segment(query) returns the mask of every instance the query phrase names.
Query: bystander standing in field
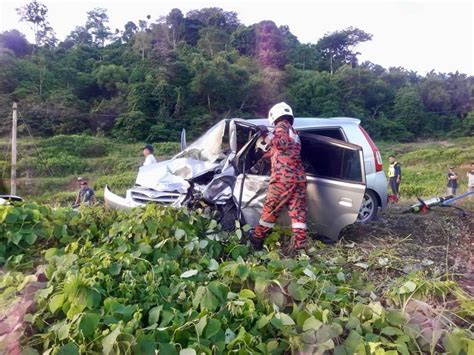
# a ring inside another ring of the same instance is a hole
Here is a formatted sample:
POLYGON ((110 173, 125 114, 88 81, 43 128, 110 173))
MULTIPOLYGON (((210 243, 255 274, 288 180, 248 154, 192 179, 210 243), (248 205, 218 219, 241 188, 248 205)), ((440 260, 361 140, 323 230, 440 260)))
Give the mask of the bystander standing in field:
POLYGON ((389 156, 389 168, 388 170, 389 184, 391 188, 392 192, 395 196, 397 200, 400 198, 399 187, 400 189, 401 175, 401 167, 400 163, 398 163, 394 155, 390 155, 392 156, 389 156))
POLYGON ((454 166, 450 166, 447 175, 447 194, 450 195, 456 195, 457 189, 457 184, 458 176, 454 170, 454 166))
POLYGON ((472 162, 471 165, 470 171, 467 172, 468 184, 468 192, 474 192, 474 162, 472 162))
POLYGON ((78 192, 74 206, 75 207, 77 207, 81 205, 91 205, 95 203, 95 193, 93 189, 88 186, 88 183, 86 179, 80 177, 78 179, 80 187, 79 191, 78 192))
POLYGON ((143 149, 143 155, 145 156, 145 160, 143 164, 143 166, 145 166, 157 163, 157 161, 153 154, 153 146, 149 144, 147 144, 143 149))

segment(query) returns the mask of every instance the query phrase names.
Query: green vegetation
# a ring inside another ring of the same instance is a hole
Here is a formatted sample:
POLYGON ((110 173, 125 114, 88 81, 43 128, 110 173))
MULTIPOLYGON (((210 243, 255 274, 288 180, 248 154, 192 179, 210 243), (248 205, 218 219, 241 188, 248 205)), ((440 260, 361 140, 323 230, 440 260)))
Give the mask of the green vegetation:
MULTIPOLYGON (((5 315, 16 299, 38 277, 30 274, 33 266, 42 265, 47 283, 35 293, 36 308, 23 318, 29 333, 22 333, 19 340, 24 352, 62 354, 122 353, 155 354, 155 350, 167 354, 215 354, 240 353, 285 354, 290 351, 317 352, 331 351, 337 354, 371 353, 382 354, 440 353, 469 354, 474 346, 472 330, 468 328, 473 316, 474 304, 449 277, 425 271, 394 275, 400 259, 390 257, 390 250, 379 250, 369 255, 351 245, 327 249, 318 244, 305 256, 287 258, 278 254, 278 232, 267 242, 270 252, 253 254, 240 240, 242 231, 231 234, 220 232, 216 222, 200 213, 153 206, 126 213, 86 207, 78 212, 29 203, 16 206, 0 206, 0 308, 5 315), (422 301, 441 304, 432 319, 413 314, 412 305, 422 301)), ((0 352, 8 345, 0 339, 0 352)))
MULTIPOLYGON (((267 241, 268 253, 254 253, 242 242, 245 226, 232 233, 223 233, 213 218, 199 210, 190 212, 153 205, 127 212, 112 211, 96 206, 74 211, 53 205, 70 205, 74 199, 78 176, 88 176, 100 199, 105 183, 121 194, 132 184, 143 158, 141 141, 153 142, 159 160, 177 153, 179 132, 185 126, 190 140, 221 118, 263 116, 275 101, 287 100, 299 116, 357 116, 376 140, 410 141, 415 138, 450 137, 450 141, 430 143, 379 143, 386 162, 388 154, 396 154, 403 167, 402 196, 409 198, 444 194, 446 166, 454 164, 460 177, 461 192, 465 187, 465 174, 474 157, 474 138, 452 138, 473 133, 472 78, 460 73, 419 75, 402 68, 386 69, 372 63, 359 63, 354 47, 371 39, 371 35, 353 27, 326 35, 315 44, 301 44, 288 27, 265 21, 245 27, 235 13, 212 8, 191 11, 185 15, 175 8, 164 18, 153 22, 149 17, 112 34, 105 9, 90 10, 86 23, 78 27, 59 44, 47 19, 47 8, 35 0, 19 10, 21 20, 30 23, 35 30, 34 46, 17 30, 0 33, 0 134, 6 136, 10 129, 10 102, 19 101, 19 192, 29 202, 12 206, 0 205, 0 314, 7 315, 21 297, 31 296, 30 284, 45 282, 34 294, 35 308, 29 308, 18 331, 19 344, 24 354, 129 354, 221 354, 234 353, 286 354, 293 352, 352 354, 473 353, 474 304, 449 274, 447 252, 445 273, 430 267, 404 272, 405 257, 389 246, 368 251, 347 242, 328 248, 316 241, 304 256, 288 257, 279 253, 281 244, 288 244, 286 232, 276 230, 267 241), (37 139, 27 138, 29 129, 37 139)), ((9 142, 0 140, 2 180, 9 179, 9 142)), ((0 354, 8 350, 3 331, 0 337, 0 354)))
MULTIPOLYGON (((18 170, 19 178, 19 194, 27 199, 50 204, 69 205, 74 201, 78 175, 88 177, 99 198, 102 196, 103 188, 107 184, 117 193, 122 194, 134 183, 138 169, 144 159, 141 152, 142 145, 123 142, 102 137, 82 136, 60 136, 34 140, 19 139, 19 157, 18 170)), ((453 164, 459 176, 459 192, 465 192, 467 184, 466 174, 474 157, 474 138, 466 137, 443 141, 419 143, 395 143, 381 142, 377 145, 382 151, 385 172, 388 164, 388 155, 395 154, 402 165, 403 173, 403 181, 401 188, 403 198, 427 197, 445 194, 447 166, 453 164)), ((161 161, 179 152, 179 144, 175 142, 154 143, 155 153, 161 161)), ((0 164, 2 175, 6 184, 10 173, 8 141, 0 141, 0 151, 5 158, 0 164)))
MULTIPOLYGON (((378 140, 410 141, 419 138, 469 135, 473 133, 474 117, 472 110, 473 78, 461 73, 428 73, 425 77, 401 67, 384 68, 371 62, 358 63, 357 45, 371 40, 372 35, 360 29, 351 27, 327 34, 314 43, 301 43, 286 25, 278 26, 269 19, 247 26, 240 22, 236 13, 218 8, 206 8, 183 13, 175 8, 166 16, 157 20, 147 17, 136 24, 130 21, 114 34, 109 27, 107 10, 95 9, 88 12, 86 23, 80 24, 62 41, 57 40, 47 18, 47 7, 35 0, 19 8, 20 19, 30 24, 35 33, 35 43, 31 45, 19 31, 11 30, 0 34, 0 134, 9 132, 12 100, 19 101, 20 130, 26 130, 27 124, 35 136, 82 133, 114 136, 122 140, 155 142, 176 141, 183 126, 191 139, 222 117, 246 117, 265 116, 272 104, 282 100, 289 102, 298 116, 322 117, 341 116, 358 117, 372 136, 378 140)), ((60 162, 52 161, 39 169, 43 169, 60 162)))
MULTIPOLYGON (((74 200, 74 192, 77 188, 77 176, 84 176, 91 180, 92 187, 98 191, 99 198, 106 183, 116 191, 122 193, 134 183, 138 169, 144 159, 142 153, 143 144, 131 143, 125 143, 103 137, 97 137, 82 135, 60 135, 54 137, 42 139, 20 139, 18 146, 18 162, 19 194, 26 199, 34 199, 41 202, 64 205, 71 204, 74 200)), ((172 142, 154 143, 155 153, 159 160, 170 157, 179 151, 179 144, 172 142)), ((6 181, 10 175, 10 149, 8 140, 0 141, 0 153, 5 159, 0 162, 2 177, 6 181)))
POLYGON ((474 137, 465 137, 451 140, 431 142, 398 144, 394 143, 382 143, 378 145, 383 153, 385 171, 387 168, 389 155, 395 154, 402 167, 402 173, 401 196, 408 198, 419 197, 442 196, 446 195, 446 176, 449 165, 453 165, 459 177, 458 182, 458 192, 465 192, 467 189, 467 178, 466 173, 470 170, 470 165, 474 160, 474 137))

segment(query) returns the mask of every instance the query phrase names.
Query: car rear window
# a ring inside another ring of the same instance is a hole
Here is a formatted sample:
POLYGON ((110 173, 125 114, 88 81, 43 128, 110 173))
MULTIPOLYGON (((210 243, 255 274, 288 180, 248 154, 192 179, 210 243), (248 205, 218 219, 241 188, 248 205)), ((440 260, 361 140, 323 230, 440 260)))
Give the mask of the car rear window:
POLYGON ((352 149, 335 143, 331 143, 324 141, 320 141, 302 136, 302 148, 301 155, 305 169, 307 174, 319 177, 359 183, 365 183, 362 174, 360 151, 356 149, 352 149))

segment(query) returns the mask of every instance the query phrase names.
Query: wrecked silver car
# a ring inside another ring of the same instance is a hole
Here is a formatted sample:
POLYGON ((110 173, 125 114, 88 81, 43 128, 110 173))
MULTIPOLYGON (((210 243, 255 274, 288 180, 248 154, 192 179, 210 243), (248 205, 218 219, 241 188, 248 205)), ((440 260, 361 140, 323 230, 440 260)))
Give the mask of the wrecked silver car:
MULTIPOLYGON (((107 205, 111 208, 130 208, 144 205, 149 202, 154 202, 175 207, 195 207, 198 202, 203 202, 215 209, 222 227, 230 229, 234 226, 236 219, 255 227, 258 223, 270 178, 270 162, 261 158, 267 149, 256 125, 258 120, 248 120, 235 119, 220 121, 197 140, 170 160, 140 168, 134 188, 127 190, 125 198, 115 195, 106 186, 104 196, 107 205)), ((363 152, 360 146, 339 140, 302 131, 300 135, 302 146, 301 154, 307 177, 308 226, 313 231, 336 241, 342 228, 356 221, 366 188, 363 152)), ((277 223, 284 225, 291 225, 288 215, 284 210, 277 223)))

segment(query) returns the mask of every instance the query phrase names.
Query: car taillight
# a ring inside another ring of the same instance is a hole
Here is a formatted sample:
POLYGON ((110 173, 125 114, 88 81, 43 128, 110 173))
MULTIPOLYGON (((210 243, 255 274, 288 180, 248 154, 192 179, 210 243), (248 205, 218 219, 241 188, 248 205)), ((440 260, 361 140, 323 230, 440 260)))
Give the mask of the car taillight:
POLYGON ((367 140, 372 151, 374 155, 375 167, 375 171, 378 172, 383 170, 383 165, 381 155, 379 150, 368 134, 363 127, 359 126, 359 127, 361 131, 364 135, 367 140))

